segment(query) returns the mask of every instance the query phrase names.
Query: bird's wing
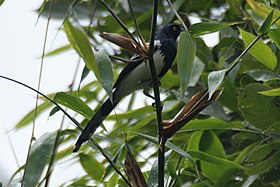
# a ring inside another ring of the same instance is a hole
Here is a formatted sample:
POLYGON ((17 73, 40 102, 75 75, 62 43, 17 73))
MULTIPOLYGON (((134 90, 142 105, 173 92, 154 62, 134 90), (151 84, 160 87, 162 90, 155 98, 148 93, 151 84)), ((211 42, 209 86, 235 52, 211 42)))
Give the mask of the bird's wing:
MULTIPOLYGON (((121 72, 115 83, 113 88, 117 88, 118 86, 122 81, 131 71, 142 63, 144 62, 144 60, 142 56, 138 55, 135 55, 130 59, 134 61, 132 62, 127 64, 121 72), (137 60, 138 59, 140 60, 137 60)), ((160 47, 160 43, 158 40, 155 44, 154 48, 154 52, 158 50, 160 47)))
POLYGON ((134 62, 128 63, 121 72, 116 81, 113 88, 117 88, 118 86, 122 81, 129 73, 130 72, 139 65, 143 62, 143 58, 142 57, 137 55, 138 56, 136 56, 131 59, 135 61, 134 62), (139 58, 139 60, 136 59, 139 58))

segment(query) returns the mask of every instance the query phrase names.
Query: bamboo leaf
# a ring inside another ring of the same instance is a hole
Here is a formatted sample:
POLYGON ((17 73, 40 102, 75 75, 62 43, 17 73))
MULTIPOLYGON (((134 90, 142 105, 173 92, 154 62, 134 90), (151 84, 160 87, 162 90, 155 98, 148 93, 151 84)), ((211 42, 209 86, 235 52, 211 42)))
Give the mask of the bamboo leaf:
POLYGON ((226 69, 223 70, 215 71, 209 73, 208 77, 208 81, 209 95, 208 99, 210 99, 214 93, 216 91, 223 81, 226 74, 226 69))
MULTIPOLYGON (((29 112, 17 123, 15 128, 18 129, 24 127, 30 123, 31 123, 34 117, 35 109, 34 109, 29 112)), ((52 106, 52 103, 48 102, 45 102, 41 104, 37 107, 37 117, 44 111, 48 108, 52 106)))
POLYGON ((113 73, 112 64, 110 59, 107 53, 104 49, 100 49, 95 55, 96 62, 100 76, 100 82, 103 87, 110 98, 112 102, 113 99, 113 91, 112 93, 113 85, 113 73))
POLYGON ((73 26, 69 19, 66 19, 64 23, 64 26, 65 32, 69 41, 71 45, 76 51, 79 55, 84 61, 88 69, 92 70, 94 73, 98 81, 99 80, 100 82, 100 76, 97 65, 96 65, 94 56, 92 48, 89 40, 85 32, 81 27, 80 25, 73 26))
POLYGON ((220 166, 230 168, 234 168, 241 169, 245 170, 247 168, 243 166, 234 162, 215 156, 212 155, 201 151, 189 151, 189 153, 193 158, 197 158, 204 161, 220 166))
POLYGON ((190 28, 192 36, 195 37, 201 36, 202 35, 209 34, 215 32, 216 32, 232 25, 236 24, 238 23, 222 23, 206 22, 202 22, 198 23, 192 24, 190 28))
POLYGON ((81 164, 84 169, 88 174, 89 175, 95 180, 99 181, 101 180, 105 170, 104 166, 95 159, 93 155, 89 155, 81 153, 79 154, 80 162, 81 164))
POLYGON ((93 116, 93 112, 91 109, 84 101, 77 97, 75 97, 64 92, 60 92, 55 95, 54 100, 55 101, 60 104, 69 108, 80 114, 89 119, 93 116))
POLYGON ((192 69, 195 55, 196 53, 196 44, 194 40, 192 39, 191 35, 187 32, 181 32, 178 43, 177 65, 178 71, 178 72, 180 79, 182 93, 184 96, 186 88, 189 84, 192 69))
POLYGON ((271 31, 270 29, 268 34, 270 38, 271 40, 272 38, 272 40, 278 48, 279 50, 280 48, 280 29, 271 29, 271 31))
POLYGON ((274 89, 263 91, 257 92, 259 93, 266 96, 280 96, 280 88, 276 88, 274 89))
POLYGON ((274 10, 272 10, 267 16, 264 21, 262 25, 260 26, 259 31, 260 34, 267 34, 270 28, 272 22, 273 14, 274 10))
MULTIPOLYGON (((261 41, 259 39, 253 47, 252 47, 250 51, 249 51, 251 55, 257 59, 258 61, 272 70, 276 67, 277 63, 277 59, 275 55, 269 47, 261 41)), ((241 33, 244 45, 246 47, 248 46, 255 40, 256 36, 243 30, 239 28, 240 33, 241 33)))
POLYGON ((49 133, 46 133, 38 139, 35 142, 32 146, 30 152, 29 159, 28 157, 28 162, 26 163, 26 167, 25 176, 23 182, 24 186, 31 186, 29 187, 36 186, 39 182, 40 178, 43 172, 45 167, 48 163, 50 156, 51 156, 54 144, 57 131, 49 133))

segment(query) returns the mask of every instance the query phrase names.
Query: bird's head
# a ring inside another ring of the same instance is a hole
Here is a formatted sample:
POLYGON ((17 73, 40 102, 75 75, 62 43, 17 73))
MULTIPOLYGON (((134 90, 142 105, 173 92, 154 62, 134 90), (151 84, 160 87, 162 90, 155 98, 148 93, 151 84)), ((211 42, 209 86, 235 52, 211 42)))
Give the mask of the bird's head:
POLYGON ((168 24, 160 27, 156 34, 156 38, 154 38, 159 40, 165 38, 172 39, 176 40, 182 30, 181 25, 174 23, 170 23, 172 24, 168 24))

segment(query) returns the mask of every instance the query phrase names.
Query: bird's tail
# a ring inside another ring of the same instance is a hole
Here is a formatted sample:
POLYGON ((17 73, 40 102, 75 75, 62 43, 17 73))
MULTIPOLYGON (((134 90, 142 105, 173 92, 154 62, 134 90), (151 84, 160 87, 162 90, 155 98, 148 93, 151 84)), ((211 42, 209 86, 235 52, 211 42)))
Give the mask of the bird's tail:
POLYGON ((110 113, 114 108, 118 102, 113 104, 112 103, 110 99, 111 98, 108 98, 99 109, 94 116, 89 122, 87 125, 84 129, 82 133, 79 137, 77 141, 73 150, 73 152, 77 152, 81 146, 84 142, 88 141, 91 136, 96 130, 104 120, 110 113))

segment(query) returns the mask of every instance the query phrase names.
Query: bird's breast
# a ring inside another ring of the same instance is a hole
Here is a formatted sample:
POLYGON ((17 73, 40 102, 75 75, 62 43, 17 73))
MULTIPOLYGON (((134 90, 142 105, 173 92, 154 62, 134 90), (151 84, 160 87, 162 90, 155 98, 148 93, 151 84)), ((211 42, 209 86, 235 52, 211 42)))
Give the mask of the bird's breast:
MULTIPOLYGON (((130 72, 128 74, 122 81, 116 89, 115 91, 114 98, 115 101, 119 100, 133 92, 137 90, 146 88, 151 86, 152 82, 149 63, 148 61, 144 61, 140 64, 130 72)), ((164 66, 164 57, 160 50, 156 50, 153 56, 154 58, 155 70, 156 68, 157 75, 161 72, 164 66)))

